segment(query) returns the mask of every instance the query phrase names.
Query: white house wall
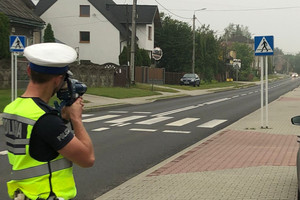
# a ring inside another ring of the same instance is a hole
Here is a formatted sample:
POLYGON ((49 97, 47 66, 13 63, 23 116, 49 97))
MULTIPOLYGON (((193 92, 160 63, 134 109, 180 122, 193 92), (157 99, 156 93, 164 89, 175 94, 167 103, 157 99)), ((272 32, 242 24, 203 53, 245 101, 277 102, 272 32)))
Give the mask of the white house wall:
POLYGON ((44 13, 41 17, 46 23, 51 23, 55 38, 62 42, 79 50, 79 60, 90 60, 91 62, 101 64, 109 62, 119 64, 119 60, 118 57, 120 53, 120 34, 118 30, 96 9, 86 0, 65 0, 61 1, 58 1, 44 13), (90 17, 79 17, 80 13, 80 5, 90 5, 90 17), (80 43, 80 31, 90 31, 90 43, 80 43))
POLYGON ((150 51, 152 51, 154 48, 154 24, 144 24, 140 25, 137 25, 137 29, 136 33, 139 40, 138 42, 139 48, 144 49, 150 51), (152 28, 152 40, 149 40, 148 37, 148 26, 151 26, 152 28))

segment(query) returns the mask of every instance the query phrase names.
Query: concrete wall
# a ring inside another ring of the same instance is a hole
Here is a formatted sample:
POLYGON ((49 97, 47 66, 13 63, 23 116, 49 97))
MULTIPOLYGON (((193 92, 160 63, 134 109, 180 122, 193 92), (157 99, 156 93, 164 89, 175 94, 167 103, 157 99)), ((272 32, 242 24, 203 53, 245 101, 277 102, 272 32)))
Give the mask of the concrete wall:
MULTIPOLYGON (((98 87, 102 86, 109 87, 114 87, 115 83, 114 79, 117 72, 118 74, 120 70, 115 65, 109 64, 105 65, 89 64, 83 64, 79 65, 75 64, 71 64, 69 67, 73 74, 73 78, 78 80, 84 83, 89 87, 98 87)), ((0 60, 0 89, 11 89, 11 67, 10 60, 0 60)), ((27 85, 29 80, 26 71, 28 62, 23 58, 18 58, 18 89, 25 89, 27 85)), ((125 86, 126 82, 126 79, 121 82, 119 82, 118 86, 125 86)), ((126 73, 123 69, 121 73, 126 73)))

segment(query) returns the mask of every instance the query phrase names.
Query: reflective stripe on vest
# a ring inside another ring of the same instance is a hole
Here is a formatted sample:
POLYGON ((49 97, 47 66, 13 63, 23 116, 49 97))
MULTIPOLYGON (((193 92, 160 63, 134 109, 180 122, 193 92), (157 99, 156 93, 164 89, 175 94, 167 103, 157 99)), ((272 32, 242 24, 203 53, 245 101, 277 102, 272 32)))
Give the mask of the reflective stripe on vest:
POLYGON ((31 119, 27 118, 17 115, 7 113, 3 113, 2 115, 4 119, 5 118, 18 121, 26 124, 34 126, 32 125, 34 125, 36 121, 31 119))
MULTIPOLYGON (((12 171, 11 178, 14 180, 19 180, 31 178, 45 175, 49 174, 48 163, 41 165, 25 169, 21 170, 16 170, 12 171)), ((73 163, 68 160, 63 158, 64 159, 61 159, 50 162, 51 168, 51 169, 53 172, 61 170, 72 167, 73 163)))

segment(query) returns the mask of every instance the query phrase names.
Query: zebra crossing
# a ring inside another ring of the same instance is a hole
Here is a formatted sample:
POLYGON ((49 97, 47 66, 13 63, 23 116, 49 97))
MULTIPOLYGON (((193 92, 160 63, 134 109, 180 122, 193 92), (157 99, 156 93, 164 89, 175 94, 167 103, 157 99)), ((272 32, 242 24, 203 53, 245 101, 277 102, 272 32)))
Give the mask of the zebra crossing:
POLYGON ((226 122, 226 119, 214 119, 209 121, 203 122, 200 118, 192 117, 188 117, 180 119, 174 119, 174 117, 162 115, 151 115, 151 112, 134 112, 130 113, 127 111, 109 111, 108 114, 100 116, 96 116, 89 114, 90 115, 82 114, 84 124, 85 123, 98 122, 103 122, 102 127, 97 128, 90 130, 93 132, 99 132, 106 131, 114 127, 121 127, 131 125, 136 125, 138 127, 130 128, 129 131, 136 132, 143 132, 147 133, 147 132, 151 133, 159 131, 157 129, 147 128, 147 126, 158 124, 164 124, 161 126, 159 126, 164 128, 163 133, 169 133, 188 134, 192 132, 189 130, 179 130, 175 128, 183 127, 187 125, 193 123, 197 123, 196 128, 213 128, 217 126, 226 122), (122 116, 122 114, 133 114, 129 116, 122 116), (139 125, 145 125, 142 129, 139 125), (173 127, 176 130, 172 130, 173 127))

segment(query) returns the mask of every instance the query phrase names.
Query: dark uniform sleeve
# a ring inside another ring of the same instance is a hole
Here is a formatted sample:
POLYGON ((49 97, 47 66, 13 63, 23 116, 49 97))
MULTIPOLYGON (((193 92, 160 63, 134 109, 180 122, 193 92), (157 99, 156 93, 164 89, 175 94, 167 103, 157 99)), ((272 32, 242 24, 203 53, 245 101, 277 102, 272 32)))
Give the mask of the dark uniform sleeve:
POLYGON ((29 145, 30 149, 30 155, 34 158, 41 161, 51 160, 58 156, 57 151, 64 147, 72 140, 74 136, 72 132, 68 128, 60 117, 54 114, 49 113, 42 116, 36 123, 33 128, 31 136, 29 145))

